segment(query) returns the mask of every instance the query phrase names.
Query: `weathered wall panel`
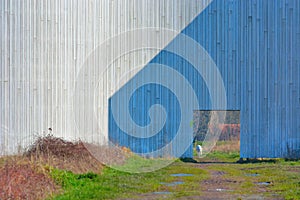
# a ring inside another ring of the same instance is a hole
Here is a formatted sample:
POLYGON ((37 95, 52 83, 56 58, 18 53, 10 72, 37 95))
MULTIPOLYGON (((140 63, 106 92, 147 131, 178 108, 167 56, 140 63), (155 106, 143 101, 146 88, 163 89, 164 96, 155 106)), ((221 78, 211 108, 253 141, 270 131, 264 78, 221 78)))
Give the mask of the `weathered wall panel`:
MULTIPOLYGON (((115 60, 107 74, 106 85, 100 89, 101 93, 96 110, 98 121, 97 125, 91 120, 89 115, 84 113, 88 105, 88 98, 93 95, 98 80, 93 75, 99 72, 97 64, 87 73, 88 77, 78 81, 85 83, 82 93, 85 97, 78 100, 78 105, 74 105, 74 86, 86 62, 99 63, 101 59, 111 60, 114 53, 114 49, 105 57, 98 56, 89 61, 91 53, 97 50, 97 47, 110 38, 121 33, 134 29, 152 27, 159 29, 167 28, 178 32, 188 24, 210 1, 197 1, 143 0, 116 0, 78 1, 66 0, 62 1, 58 0, 2 0, 0 4, 0 35, 1 41, 0 64, 0 107, 1 111, 0 124, 1 154, 16 153, 19 146, 25 147, 34 141, 36 137, 50 133, 47 128, 52 128, 52 134, 69 139, 87 138, 90 134, 101 135, 101 138, 94 138, 90 140, 106 140, 107 134, 108 114, 106 104, 107 98, 116 91, 115 81, 122 77, 124 83, 135 74, 137 70, 123 75, 137 66, 142 67, 170 41, 172 37, 164 38, 159 41, 159 49, 143 50, 131 53, 115 60), (90 130, 97 131, 91 134, 90 130)), ((134 39, 126 37, 126 41, 119 42, 119 46, 131 44, 134 39)), ((137 38, 141 42, 148 40, 146 35, 142 38, 137 38)))
MULTIPOLYGON (((221 109, 212 107, 208 89, 201 76, 195 72, 192 65, 183 58, 165 50, 171 46, 197 55, 197 51, 178 43, 178 36, 159 37, 157 49, 144 49, 114 58, 118 50, 137 42, 143 43, 153 39, 147 34, 133 38, 127 38, 122 41, 113 41, 103 49, 98 49, 101 44, 114 36, 127 31, 139 28, 154 27, 159 33, 166 28, 185 34, 199 43, 209 54, 217 66, 223 78, 227 96, 227 109, 241 110, 241 157, 284 157, 300 151, 300 2, 296 0, 277 0, 273 1, 255 0, 220 0, 207 1, 156 0, 112 1, 106 0, 92 1, 26 0, 22 1, 12 0, 2 0, 0 4, 0 136, 1 154, 16 153, 19 145, 24 147, 33 142, 36 137, 50 133, 47 128, 52 128, 52 134, 69 139, 85 139, 89 141, 106 142, 109 133, 112 140, 116 143, 131 147, 134 151, 143 153, 163 146, 171 140, 178 126, 181 115, 176 98, 165 88, 154 85, 144 86, 133 94, 129 107, 133 119, 143 127, 149 123, 148 113, 150 106, 158 103, 165 106, 170 120, 165 126, 161 133, 151 140, 134 139, 123 133, 115 123, 107 99, 120 98, 119 107, 123 102, 119 94, 131 84, 135 84, 144 70, 152 70, 151 64, 156 63, 167 65, 184 76, 196 92, 200 109, 221 109), (112 61, 100 81, 98 74, 102 72, 98 66, 103 60, 112 61), (95 97, 95 90, 97 101, 94 106, 89 105, 90 99, 95 97), (89 109, 95 109, 95 120, 91 120, 89 109), (96 57, 93 52, 106 52, 96 57), (82 83, 79 88, 75 89, 77 82, 82 83), (91 68, 82 69, 87 66, 91 68)), ((184 84, 173 79, 173 83, 185 90, 184 84)), ((192 132, 186 126, 187 138, 191 137, 192 132)), ((181 144, 175 144, 172 154, 178 156, 175 148, 181 144)), ((159 72, 150 75, 155 78, 160 76, 159 72)), ((186 156, 191 156, 192 151, 189 147, 186 156)), ((190 101, 190 96, 186 97, 185 103, 190 101)), ((215 92, 220 89, 214 84, 215 92)), ((160 77, 164 79, 173 77, 160 77)))
MULTIPOLYGON (((214 60, 222 75, 227 94, 227 109, 241 111, 241 158, 300 156, 300 130, 299 126, 300 116, 299 109, 300 105, 299 98, 300 85, 299 78, 299 56, 300 48, 299 44, 300 14, 299 1, 294 0, 276 1, 265 1, 261 0, 251 1, 246 0, 236 1, 215 0, 187 27, 182 32, 200 43, 214 60), (297 155, 290 155, 292 153, 297 155)), ((155 71, 151 63, 161 63, 173 68, 182 74, 190 83, 197 94, 201 109, 206 110, 223 108, 211 108, 210 97, 205 84, 192 69, 190 65, 182 58, 162 51, 143 69, 151 68, 155 71)), ((155 88, 145 87, 140 94, 136 94, 132 98, 140 102, 141 95, 149 94, 151 99, 159 99, 159 103, 165 106, 170 115, 171 127, 165 126, 161 133, 165 130, 169 133, 176 130, 176 126, 180 121, 181 110, 175 110, 170 96, 166 97, 162 94, 155 93, 155 88)), ((136 150, 144 152, 132 144, 131 136, 120 130, 114 122, 114 118, 110 116, 111 121, 110 128, 111 139, 115 140, 136 150), (123 139, 119 139, 120 134, 123 139)), ((134 87, 129 81, 120 92, 111 97, 122 99, 122 90, 134 87)), ((150 105, 145 105, 141 103, 139 107, 146 117, 150 105)), ((144 125, 150 122, 147 118, 137 118, 136 122, 144 125)), ((178 45, 178 47, 193 54, 197 53, 190 49, 184 49, 185 47, 178 45)), ((185 156, 192 156, 192 149, 188 148, 185 156)), ((131 81, 138 80, 138 76, 147 76, 140 72, 131 81)), ((170 44, 176 45, 179 38, 175 38, 170 44)), ((149 140, 149 147, 153 146, 153 142, 149 140)), ((129 106, 132 112, 136 112, 133 107, 129 106)), ((186 128, 187 135, 192 133, 186 128)), ((181 144, 174 144, 175 148, 181 144)), ((162 142, 163 139, 155 139, 162 142)), ((173 77, 164 77, 168 79, 173 77)))

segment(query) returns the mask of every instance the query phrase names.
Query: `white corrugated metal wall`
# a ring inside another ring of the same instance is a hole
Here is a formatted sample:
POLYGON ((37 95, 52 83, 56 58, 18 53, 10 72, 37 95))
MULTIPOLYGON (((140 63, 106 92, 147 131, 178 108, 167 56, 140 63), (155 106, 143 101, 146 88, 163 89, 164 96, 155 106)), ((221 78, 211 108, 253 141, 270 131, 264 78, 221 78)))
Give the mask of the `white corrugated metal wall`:
MULTIPOLYGON (((89 82, 84 88, 83 94, 89 97, 94 95, 95 88, 99 89, 101 98, 96 100, 97 104, 95 111, 99 124, 93 124, 88 115, 79 119, 81 125, 76 124, 74 115, 80 115, 80 109, 86 108, 84 98, 74 105, 74 89, 75 81, 86 61, 99 45, 108 39, 121 33, 138 28, 155 27, 159 30, 166 28, 177 31, 181 30, 210 3, 210 0, 104 0, 93 1, 81 0, 74 1, 70 0, 1 0, 0 5, 0 36, 1 40, 0 47, 0 137, 0 155, 17 153, 19 146, 23 148, 34 141, 38 136, 50 133, 48 128, 52 128, 52 135, 69 139, 87 138, 89 127, 101 127, 101 131, 97 128, 92 128, 96 135, 107 137, 107 112, 106 101, 121 85, 116 86, 115 83, 120 81, 125 83, 143 66, 158 53, 160 49, 144 50, 128 53, 119 58, 110 58, 114 53, 106 54, 104 59, 101 55, 98 59, 114 60, 109 69, 105 72, 107 76, 99 84, 97 79, 91 80, 91 76, 83 76, 83 83, 89 82)), ((130 45, 135 40, 148 41, 146 34, 143 38, 129 38, 112 46, 130 45)), ((164 37, 157 41, 161 50, 172 38, 164 37)), ((94 68, 88 73, 98 73, 97 61, 92 61, 94 68)), ((107 47, 107 51, 114 51, 114 48, 107 47)), ((103 138, 93 138, 93 140, 103 140, 103 138)))

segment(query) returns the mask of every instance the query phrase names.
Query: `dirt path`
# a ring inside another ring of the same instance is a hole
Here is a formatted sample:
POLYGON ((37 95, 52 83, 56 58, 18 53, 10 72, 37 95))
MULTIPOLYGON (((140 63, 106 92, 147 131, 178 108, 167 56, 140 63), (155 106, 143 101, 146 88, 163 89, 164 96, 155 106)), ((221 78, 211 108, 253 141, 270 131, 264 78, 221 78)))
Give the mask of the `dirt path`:
MULTIPOLYGON (((220 168, 228 169, 232 168, 232 165, 239 165, 232 163, 228 164, 216 163, 188 163, 191 167, 200 168, 206 171, 210 175, 209 178, 199 182, 199 190, 201 190, 201 196, 185 196, 177 199, 182 199, 213 200, 218 200, 243 199, 247 200, 272 199, 272 200, 277 199, 285 199, 273 193, 269 190, 267 185, 255 185, 248 189, 243 186, 247 180, 252 179, 252 177, 240 176, 232 176, 227 174, 227 172, 217 169, 220 168)), ((137 198, 138 199, 152 200, 157 199, 174 199, 171 193, 159 193, 157 194, 153 193, 139 194, 137 198)), ((253 177, 252 183, 256 184, 257 177, 253 177)), ((243 170, 238 168, 237 170, 243 170)))
MULTIPOLYGON (((254 200, 261 199, 284 199, 277 196, 267 197, 266 198, 264 194, 269 192, 266 186, 255 187, 255 191, 251 191, 255 194, 244 195, 243 192, 240 192, 239 189, 245 180, 243 177, 238 177, 240 178, 234 177, 226 176, 226 172, 222 171, 214 170, 210 169, 215 165, 220 166, 225 166, 230 164, 195 164, 195 167, 199 167, 205 170, 210 173, 210 178, 201 182, 201 186, 202 194, 198 199, 204 199, 202 200, 211 199, 217 200, 220 199, 256 199, 254 200)), ((227 166, 228 168, 231 166, 227 166)))

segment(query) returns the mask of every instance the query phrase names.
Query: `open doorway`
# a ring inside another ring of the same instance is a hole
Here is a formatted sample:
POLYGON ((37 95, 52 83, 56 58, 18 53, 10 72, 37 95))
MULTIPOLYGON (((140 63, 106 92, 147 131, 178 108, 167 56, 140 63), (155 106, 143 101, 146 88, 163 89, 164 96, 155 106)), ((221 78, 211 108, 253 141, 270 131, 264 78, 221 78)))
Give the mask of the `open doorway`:
POLYGON ((213 151, 218 151, 226 153, 233 152, 239 153, 240 149, 240 111, 238 110, 216 111, 218 110, 195 110, 193 113, 193 128, 194 146, 201 144, 204 140, 208 132, 214 132, 213 128, 217 128, 221 131, 217 143, 215 147, 214 145, 213 151), (211 123, 212 118, 211 117, 213 112, 217 116, 222 115, 226 112, 225 122, 212 126, 211 123))

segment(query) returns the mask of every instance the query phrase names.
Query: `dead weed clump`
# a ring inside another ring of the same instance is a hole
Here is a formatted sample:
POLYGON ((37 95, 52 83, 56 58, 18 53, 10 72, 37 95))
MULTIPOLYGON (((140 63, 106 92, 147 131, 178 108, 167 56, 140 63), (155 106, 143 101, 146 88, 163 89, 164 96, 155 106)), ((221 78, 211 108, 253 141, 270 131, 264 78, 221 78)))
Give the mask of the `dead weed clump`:
POLYGON ((96 145, 86 144, 81 141, 75 142, 71 142, 49 135, 48 136, 39 138, 27 149, 23 155, 15 156, 9 156, 0 158, 0 200, 13 199, 43 199, 60 192, 61 190, 50 177, 50 172, 52 168, 70 171, 77 174, 87 173, 89 172, 100 173, 103 167, 103 163, 111 165, 124 163, 127 155, 131 154, 128 149, 104 147, 100 147, 96 145))
POLYGON ((75 142, 71 142, 49 135, 48 136, 39 138, 33 145, 31 145, 24 155, 32 161, 36 162, 40 164, 52 166, 52 167, 64 170, 72 171, 74 173, 85 173, 90 172, 99 173, 103 167, 102 163, 91 155, 91 154, 86 148, 82 141, 75 142))
POLYGON ((5 160, 5 164, 0 166, 0 199, 6 200, 7 199, 43 199, 47 197, 52 194, 57 193, 60 189, 49 176, 49 175, 42 170, 42 169, 37 166, 30 163, 29 160, 23 157, 14 157, 5 160))

